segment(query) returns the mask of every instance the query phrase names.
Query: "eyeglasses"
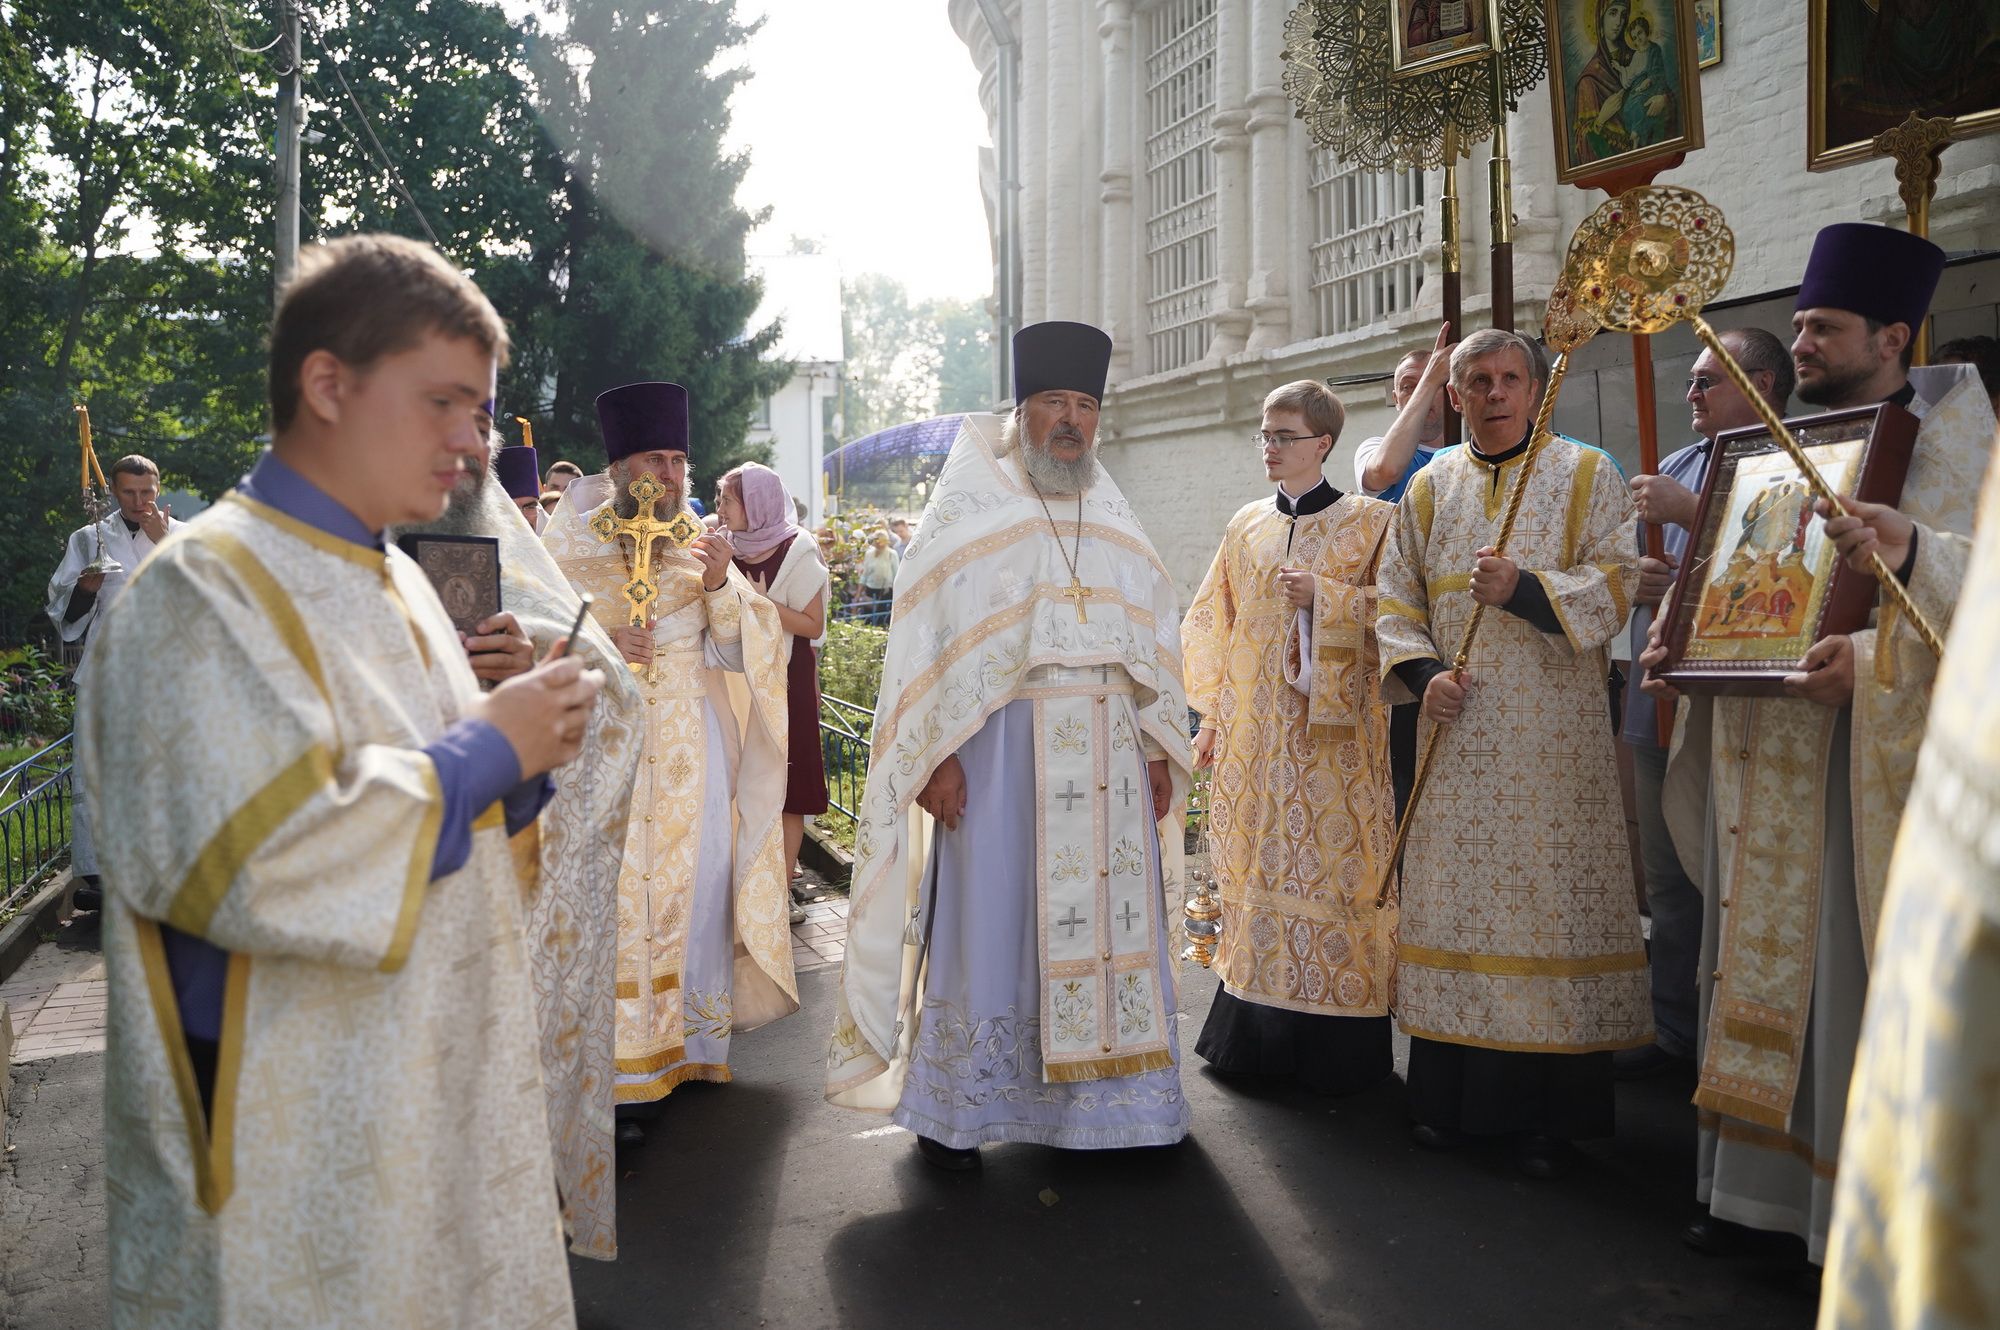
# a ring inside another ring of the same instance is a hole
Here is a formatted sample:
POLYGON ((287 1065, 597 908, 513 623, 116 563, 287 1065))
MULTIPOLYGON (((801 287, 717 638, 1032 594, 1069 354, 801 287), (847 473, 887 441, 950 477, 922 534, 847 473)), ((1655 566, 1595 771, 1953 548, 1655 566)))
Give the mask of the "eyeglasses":
POLYGON ((1705 394, 1720 383, 1721 379, 1703 375, 1695 375, 1688 379, 1686 385, 1687 391, 1705 394))
POLYGON ((1260 431, 1253 432, 1250 441, 1260 448, 1284 448, 1304 441, 1327 437, 1325 433, 1306 435, 1298 435, 1260 431))

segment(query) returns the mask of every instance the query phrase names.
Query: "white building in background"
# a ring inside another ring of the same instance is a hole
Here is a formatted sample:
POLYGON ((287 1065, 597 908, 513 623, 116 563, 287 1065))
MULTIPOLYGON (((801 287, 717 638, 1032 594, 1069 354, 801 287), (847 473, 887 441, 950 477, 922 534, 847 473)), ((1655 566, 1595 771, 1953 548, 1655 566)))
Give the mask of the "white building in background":
POLYGON ((807 526, 817 526, 825 515, 821 461, 828 439, 837 439, 839 391, 844 355, 840 269, 836 257, 824 254, 752 255, 749 262, 764 284, 763 299, 750 326, 760 328, 782 319, 781 335, 772 356, 794 363, 792 379, 759 403, 753 415, 748 441, 770 446, 773 466, 794 496, 807 504, 807 526))
MULTIPOLYGON (((1350 417, 1327 474, 1340 488, 1352 488, 1354 445, 1388 425, 1387 376, 1404 350, 1431 344, 1440 315, 1437 215, 1442 173, 1360 172, 1313 146, 1282 89, 1283 22, 1296 0, 947 0, 950 19, 981 73, 981 94, 998 140, 997 51, 981 7, 994 3, 1019 39, 1020 95, 1012 109, 1019 140, 1020 320, 1079 319, 1107 328, 1116 346, 1102 431, 1103 455, 1183 589, 1191 594, 1235 508, 1267 490, 1249 440, 1267 390, 1301 376, 1335 380, 1350 417)), ((1892 164, 1878 161, 1824 174, 1807 173, 1805 12, 1795 4, 1728 5, 1722 63, 1700 73, 1708 146, 1661 180, 1699 190, 1727 214, 1738 246, 1734 275, 1711 319, 1720 327, 1754 323, 1788 336, 1791 299, 1818 226, 1841 219, 1901 223, 1892 164)), ((1547 82, 1510 119, 1515 198, 1516 327, 1536 332, 1571 232, 1605 197, 1556 184, 1547 82)), ((1555 417, 1558 429, 1607 447, 1631 469, 1638 451, 1629 339, 1599 336, 1576 358, 1555 417)), ((1946 149, 1931 236, 1955 255, 2000 249, 2000 135, 1946 149)), ((1936 339, 1995 332, 2000 255, 1953 265, 1934 305, 1936 339)), ((1491 319, 1484 147, 1461 168, 1465 323, 1477 328, 1491 319)), ((1696 347, 1684 328, 1653 340, 1661 451, 1679 446, 1689 435, 1682 387, 1696 347)))

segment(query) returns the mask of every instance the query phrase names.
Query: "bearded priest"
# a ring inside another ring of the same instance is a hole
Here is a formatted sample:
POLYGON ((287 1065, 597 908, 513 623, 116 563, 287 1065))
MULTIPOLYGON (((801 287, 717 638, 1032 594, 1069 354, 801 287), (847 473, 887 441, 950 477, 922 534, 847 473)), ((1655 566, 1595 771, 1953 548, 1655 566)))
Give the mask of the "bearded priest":
POLYGON ((1326 384, 1309 378, 1282 386, 1266 397, 1260 428, 1252 437, 1276 493, 1237 512, 1181 629, 1191 704, 1203 719, 1195 740, 1196 766, 1214 765, 1209 816, 1210 845, 1223 914, 1214 966, 1222 982, 1195 1050, 1221 1074, 1290 1076, 1323 1093, 1351 1093, 1393 1074, 1391 1018, 1396 912, 1373 901, 1394 837, 1387 724, 1377 669, 1375 581, 1394 505, 1332 488, 1321 472, 1344 424, 1344 404, 1326 384))
POLYGON ((1179 817, 1191 771, 1174 586, 1119 490, 1099 468, 1093 451, 1112 344, 1100 329, 1058 321, 1025 327, 1014 339, 1016 407, 1008 420, 968 415, 900 572, 860 824, 848 943, 827 1077, 830 1102, 887 1115, 916 1134, 923 1156, 943 1168, 974 1168, 981 1143, 1017 1140, 1080 1150, 1170 1144, 1185 1136, 1189 1116, 1179 1080, 1173 935, 1182 845, 1179 817))
MULTIPOLYGON (((594 595, 593 613, 634 673, 630 718, 641 732, 638 774, 620 857, 615 1098, 619 1106, 655 1104, 686 1080, 727 1082, 731 1037, 798 1010, 780 813, 786 781, 788 640, 773 605, 733 568, 727 532, 709 532, 683 550, 662 539, 649 542, 647 567, 635 570, 632 535, 601 539, 590 523, 601 511, 626 524, 642 516, 631 486, 648 477, 665 491, 654 512, 663 522, 685 513, 690 481, 688 392, 672 383, 638 383, 608 390, 595 400, 609 463, 607 472, 572 482, 552 515, 543 542, 573 589, 594 595), (646 625, 632 625, 625 586, 643 571, 658 588, 646 625), (742 673, 748 686, 745 715, 733 710, 724 672, 742 673)), ((637 1111, 626 1111, 617 1129, 622 1144, 643 1140, 637 1111)))
MULTIPOLYGON (((604 628, 586 621, 571 650, 605 679, 577 757, 566 769, 540 819, 517 831, 509 840, 526 918, 526 941, 541 1039, 541 1062, 564 1226, 575 1254, 605 1261, 616 1257, 612 1084, 618 866, 641 748, 638 686, 604 628)), ((502 615, 533 652, 485 651, 497 638, 467 638, 474 671, 483 679, 504 680, 566 639, 578 607, 577 595, 517 511, 521 455, 533 448, 495 446, 490 465, 470 463, 437 521, 392 529, 392 534, 480 535, 498 540, 502 615)))

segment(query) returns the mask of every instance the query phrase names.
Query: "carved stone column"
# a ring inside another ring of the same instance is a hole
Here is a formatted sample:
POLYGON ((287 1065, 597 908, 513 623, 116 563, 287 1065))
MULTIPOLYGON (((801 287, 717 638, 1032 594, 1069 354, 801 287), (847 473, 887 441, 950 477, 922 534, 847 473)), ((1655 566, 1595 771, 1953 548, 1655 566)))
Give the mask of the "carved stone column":
POLYGON ((1131 0, 1100 0, 1098 33, 1103 74, 1102 123, 1102 165, 1099 175, 1102 316, 1113 345, 1110 379, 1113 384, 1131 376, 1138 344, 1143 340, 1144 326, 1136 311, 1133 279, 1137 264, 1133 250, 1134 70, 1131 0))
POLYGON ((1245 349, 1253 314, 1246 306, 1250 253, 1251 190, 1247 98, 1250 87, 1247 4, 1225 0, 1216 7, 1216 100, 1211 122, 1213 131, 1212 149, 1216 172, 1216 235, 1217 279, 1212 317, 1213 335, 1207 359, 1214 361, 1245 349))
MULTIPOLYGON (((1288 147, 1292 108, 1280 82, 1281 64, 1276 60, 1253 61, 1254 81, 1246 102, 1249 142, 1250 250, 1245 304, 1254 320, 1247 342, 1250 350, 1281 346, 1291 341, 1291 306, 1288 287, 1291 258, 1286 245, 1287 202, 1305 186, 1295 170, 1298 165, 1288 147)), ((1253 53, 1281 50, 1283 44, 1284 0, 1251 0, 1249 50, 1253 53)))
POLYGON ((1023 325, 1047 319, 1049 310, 1046 208, 1049 157, 1045 90, 1049 74, 1046 9, 1051 0, 1022 0, 1019 29, 1022 49, 1020 112, 1022 190, 1020 195, 1023 325))
POLYGON ((1086 313, 1081 287, 1081 162, 1082 134, 1079 56, 1082 0, 1045 0, 1048 64, 1044 86, 1039 89, 1046 101, 1047 195, 1045 209, 1048 318, 1079 319, 1086 313))

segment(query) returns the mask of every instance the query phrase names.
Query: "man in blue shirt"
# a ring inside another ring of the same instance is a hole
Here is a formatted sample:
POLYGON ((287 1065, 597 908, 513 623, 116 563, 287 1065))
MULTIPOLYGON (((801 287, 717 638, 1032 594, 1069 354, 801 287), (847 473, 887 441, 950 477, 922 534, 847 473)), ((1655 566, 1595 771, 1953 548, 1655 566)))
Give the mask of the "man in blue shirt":
MULTIPOLYGON (((1621 1078, 1644 1076, 1694 1057, 1697 1022, 1696 965, 1701 941, 1702 897, 1684 868, 1664 822, 1661 794, 1672 736, 1659 734, 1656 701, 1641 691, 1638 660, 1657 609, 1671 586, 1690 537, 1716 436, 1758 422, 1756 410, 1727 377, 1711 351, 1704 349, 1691 368, 1686 395, 1698 440, 1663 459, 1658 474, 1635 476, 1630 482, 1639 520, 1663 527, 1663 560, 1644 557, 1631 625, 1633 677, 1625 692, 1622 738, 1632 752, 1638 829, 1652 930, 1650 950, 1655 1044, 1613 1054, 1621 1078)), ((1771 405, 1783 415, 1796 374, 1787 345, 1764 329, 1746 328, 1726 331, 1721 339, 1771 405)))

